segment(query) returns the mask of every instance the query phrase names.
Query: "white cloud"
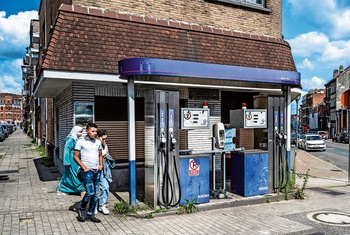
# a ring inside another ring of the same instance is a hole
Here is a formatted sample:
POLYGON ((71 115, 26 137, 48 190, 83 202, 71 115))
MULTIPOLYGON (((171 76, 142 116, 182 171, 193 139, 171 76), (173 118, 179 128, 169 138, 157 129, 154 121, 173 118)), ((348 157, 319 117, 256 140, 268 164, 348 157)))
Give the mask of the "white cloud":
POLYGON ((314 67, 313 63, 309 61, 308 57, 307 59, 306 57, 303 61, 301 66, 300 67, 312 70, 314 67))
POLYGON ((24 54, 26 48, 29 44, 29 35, 30 21, 33 19, 37 19, 38 15, 37 11, 32 11, 20 12, 16 15, 12 15, 6 18, 6 12, 1 11, 0 14, 0 58, 13 58, 18 57, 19 54, 24 54))
POLYGON ((17 14, 6 17, 6 12, 0 10, 0 76, 2 80, 1 92, 7 92, 11 93, 20 94, 23 87, 23 84, 21 72, 21 66, 23 63, 22 59, 25 54, 25 49, 30 43, 29 37, 30 21, 38 18, 38 11, 32 11, 20 12, 17 14))
POLYGON ((287 0, 287 2, 291 7, 291 13, 296 16, 301 15, 307 15, 312 17, 318 20, 319 21, 323 19, 324 18, 320 18, 320 16, 326 16, 331 12, 336 10, 336 0, 306 0, 308 1, 302 0, 287 0))
POLYGON ((302 82, 301 80, 302 86, 304 91, 308 91, 308 90, 317 88, 320 89, 325 89, 324 83, 325 84, 327 83, 325 79, 315 76, 310 79, 308 78, 302 78, 302 82))
POLYGON ((294 56, 309 56, 314 53, 322 53, 329 42, 328 38, 323 34, 322 33, 314 32, 308 32, 310 33, 302 34, 293 39, 288 40, 288 43, 289 42, 294 56))

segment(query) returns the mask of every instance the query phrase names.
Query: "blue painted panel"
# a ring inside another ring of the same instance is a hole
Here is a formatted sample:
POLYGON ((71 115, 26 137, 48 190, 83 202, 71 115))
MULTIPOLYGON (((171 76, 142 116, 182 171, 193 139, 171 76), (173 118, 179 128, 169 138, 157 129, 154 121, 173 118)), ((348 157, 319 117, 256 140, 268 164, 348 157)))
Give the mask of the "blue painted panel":
POLYGON ((137 75, 144 75, 173 76, 188 77, 203 78, 218 79, 238 81, 243 81, 267 83, 301 86, 301 77, 299 72, 291 71, 256 68, 216 64, 194 62, 151 58, 131 58, 119 61, 118 65, 121 77, 137 75))
POLYGON ((204 203, 209 202, 210 198, 210 176, 209 156, 199 157, 193 157, 189 156, 188 158, 180 158, 180 180, 181 196, 179 205, 182 206, 186 204, 185 198, 190 202, 194 199, 198 203, 204 203))
POLYGON ((231 192, 237 194, 244 196, 248 196, 259 195, 268 193, 268 152, 260 152, 256 151, 252 152, 247 151, 243 153, 241 152, 231 152, 231 192))

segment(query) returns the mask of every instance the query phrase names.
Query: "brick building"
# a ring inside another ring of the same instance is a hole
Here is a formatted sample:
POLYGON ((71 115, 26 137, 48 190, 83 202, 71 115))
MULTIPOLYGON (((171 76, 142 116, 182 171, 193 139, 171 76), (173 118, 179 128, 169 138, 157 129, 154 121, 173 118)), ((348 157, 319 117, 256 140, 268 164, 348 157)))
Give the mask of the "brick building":
POLYGON ((21 102, 22 96, 17 94, 7 93, 0 93, 0 122, 2 123, 13 124, 17 126, 20 126, 22 122, 22 111, 21 102))
POLYGON ((350 68, 349 66, 344 69, 344 65, 340 65, 338 69, 333 70, 333 78, 325 85, 326 89, 326 102, 327 106, 326 107, 329 120, 330 130, 330 137, 337 133, 344 131, 348 129, 348 112, 347 107, 344 107, 341 102, 341 97, 344 92, 349 89, 350 83, 350 68))
MULTIPOLYGON (((240 109, 243 101, 250 108, 254 108, 254 96, 282 96, 288 87, 300 87, 300 75, 296 69, 289 44, 282 38, 282 9, 280 0, 247 1, 237 0, 170 0, 128 1, 116 0, 108 1, 66 0, 42 0, 39 11, 40 27, 40 55, 37 70, 38 75, 33 90, 33 95, 42 101, 41 108, 40 123, 46 125, 45 134, 56 163, 61 171, 64 139, 75 124, 82 124, 78 111, 82 109, 86 110, 87 120, 93 121, 101 128, 107 129, 109 133, 109 151, 116 161, 121 174, 126 174, 128 158, 128 97, 127 80, 121 70, 121 63, 141 61, 141 69, 148 70, 147 74, 132 75, 135 80, 136 160, 141 164, 145 161, 147 131, 145 127, 145 97, 148 89, 160 89, 175 90, 179 92, 181 107, 202 107, 203 102, 207 102, 210 109, 210 122, 228 122, 230 109, 240 109), (167 70, 151 70, 152 66, 161 66, 165 64, 167 70), (169 69, 180 69, 170 74, 169 69), (214 70, 205 72, 209 67, 214 70)), ((202 136, 211 135, 211 129, 204 133, 194 131, 190 132, 180 131, 179 145, 181 149, 203 149, 203 145, 210 148, 210 141, 202 136)), ((128 177, 117 177, 120 181, 128 177)))
POLYGON ((326 96, 326 89, 311 89, 307 94, 302 97, 302 102, 300 106, 300 126, 305 133, 310 130, 317 131, 328 131, 328 124, 327 119, 324 99, 326 96))

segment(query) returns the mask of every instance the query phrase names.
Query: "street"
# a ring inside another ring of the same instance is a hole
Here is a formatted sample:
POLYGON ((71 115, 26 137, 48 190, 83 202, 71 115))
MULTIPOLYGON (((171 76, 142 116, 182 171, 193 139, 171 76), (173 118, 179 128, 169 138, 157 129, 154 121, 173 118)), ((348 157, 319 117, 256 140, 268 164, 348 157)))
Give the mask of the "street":
MULTIPOLYGON (((246 205, 231 207, 227 206, 219 209, 200 210, 194 213, 178 215, 174 214, 159 216, 155 215, 152 219, 137 218, 130 216, 120 217, 114 213, 107 215, 97 214, 102 221, 99 225, 89 222, 81 223, 77 221, 75 212, 68 210, 69 206, 81 199, 76 195, 57 195, 55 190, 58 180, 41 181, 34 163, 40 156, 38 151, 31 147, 31 139, 26 136, 22 130, 18 130, 0 145, 0 172, 9 176, 8 180, 0 181, 0 193, 1 197, 0 210, 0 234, 129 234, 299 234, 349 234, 350 215, 346 214, 350 204, 350 188, 345 181, 336 179, 331 175, 327 181, 323 176, 329 174, 340 173, 331 171, 334 167, 300 150, 297 155, 298 164, 310 163, 307 168, 315 166, 323 169, 322 178, 309 177, 305 194, 305 200, 286 200, 268 203, 268 195, 266 195, 266 203, 254 204, 249 204, 249 199, 246 205), (309 219, 313 213, 326 212, 341 218, 341 225, 333 225, 309 219)), ((112 208, 116 199, 111 192, 108 208, 112 208)), ((299 185, 303 183, 302 178, 298 179, 299 185)))
POLYGON ((348 168, 349 150, 349 144, 345 143, 340 143, 334 142, 333 143, 331 139, 328 139, 327 141, 326 139, 327 149, 325 152, 319 151, 309 151, 308 153, 334 165, 338 167, 347 172, 348 172, 348 168))

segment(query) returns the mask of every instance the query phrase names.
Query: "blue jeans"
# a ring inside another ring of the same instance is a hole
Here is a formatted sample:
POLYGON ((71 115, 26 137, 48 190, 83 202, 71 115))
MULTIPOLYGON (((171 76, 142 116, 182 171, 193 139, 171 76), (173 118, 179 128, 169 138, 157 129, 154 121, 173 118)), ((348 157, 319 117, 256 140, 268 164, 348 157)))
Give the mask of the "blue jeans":
POLYGON ((109 187, 109 183, 102 173, 101 174, 101 179, 100 186, 101 192, 99 200, 99 206, 102 206, 107 203, 108 199, 109 187))
POLYGON ((86 190, 86 193, 81 202, 80 209, 85 209, 88 204, 89 204, 89 206, 87 214, 89 215, 93 215, 97 204, 98 198, 98 192, 100 183, 100 179, 101 171, 99 170, 90 170, 85 172, 81 172, 81 174, 83 181, 84 186, 86 190))

